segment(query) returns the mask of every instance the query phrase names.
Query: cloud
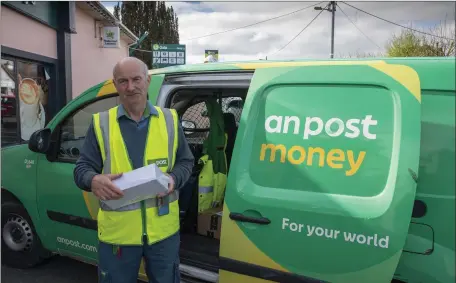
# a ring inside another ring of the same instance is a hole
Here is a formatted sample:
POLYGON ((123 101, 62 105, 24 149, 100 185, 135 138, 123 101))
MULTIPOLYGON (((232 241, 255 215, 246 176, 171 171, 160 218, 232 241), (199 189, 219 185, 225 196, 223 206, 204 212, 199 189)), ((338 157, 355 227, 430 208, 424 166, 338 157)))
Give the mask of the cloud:
MULTIPOLYGON (((101 2, 105 7, 106 8, 112 13, 113 13, 114 7, 115 6, 116 6, 118 2, 116 1, 104 1, 102 2, 101 2)), ((123 1, 119 1, 120 3, 123 1)))
MULTIPOLYGON (((325 11, 304 31, 284 49, 279 52, 275 53, 286 44, 319 13, 313 7, 285 17, 249 27, 204 38, 189 40, 193 38, 244 26, 268 19, 300 9, 319 2, 215 2, 166 2, 167 6, 172 6, 179 18, 179 29, 181 44, 186 44, 188 64, 204 62, 204 49, 219 49, 219 61, 235 61, 263 59, 267 56, 272 59, 329 58, 331 33, 331 13, 325 11)), ((384 47, 393 34, 399 32, 403 29, 358 11, 339 1, 340 7, 363 33, 358 30, 337 7, 335 19, 335 57, 358 53, 375 53, 384 52, 384 47)), ((400 24, 417 28, 427 28, 445 20, 455 22, 455 2, 347 2, 351 5, 380 17, 400 24)), ((107 5, 108 10, 114 9, 107 5)), ((320 5, 326 5, 326 1, 320 5)))
MULTIPOLYGON (((114 8, 117 4, 118 2, 114 1, 102 1, 101 4, 103 4, 104 7, 113 15, 114 15, 114 8)), ((119 2, 120 4, 121 2, 121 1, 119 2)))

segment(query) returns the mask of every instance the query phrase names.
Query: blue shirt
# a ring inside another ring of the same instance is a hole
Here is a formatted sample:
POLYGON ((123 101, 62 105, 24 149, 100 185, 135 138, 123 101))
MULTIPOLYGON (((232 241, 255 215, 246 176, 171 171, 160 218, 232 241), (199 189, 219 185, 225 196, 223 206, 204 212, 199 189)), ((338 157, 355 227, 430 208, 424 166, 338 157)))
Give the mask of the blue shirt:
MULTIPOLYGON (((122 105, 119 105, 117 118, 126 147, 134 170, 145 165, 143 161, 150 118, 160 115, 149 101, 140 121, 137 122, 130 118, 122 105)), ((101 173, 103 165, 101 154, 95 134, 92 121, 87 132, 84 143, 74 170, 74 179, 77 186, 82 189, 87 191, 91 191, 91 183, 94 176, 101 173)), ((183 186, 190 176, 194 165, 194 157, 189 147, 181 126, 179 122, 178 129, 178 145, 174 167, 170 174, 175 179, 175 188, 178 189, 183 186)))

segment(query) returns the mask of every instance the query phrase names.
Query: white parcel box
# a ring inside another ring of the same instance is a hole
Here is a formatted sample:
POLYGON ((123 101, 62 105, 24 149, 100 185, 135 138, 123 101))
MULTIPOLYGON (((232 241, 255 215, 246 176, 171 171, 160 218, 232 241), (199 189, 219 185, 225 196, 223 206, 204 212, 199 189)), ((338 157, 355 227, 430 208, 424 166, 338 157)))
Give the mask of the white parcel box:
POLYGON ((123 197, 117 200, 113 200, 101 201, 113 210, 131 204, 147 199, 154 198, 160 193, 164 193, 168 191, 169 177, 160 170, 156 164, 151 164, 126 173, 125 173, 119 178, 112 182, 123 191, 124 195, 123 197))

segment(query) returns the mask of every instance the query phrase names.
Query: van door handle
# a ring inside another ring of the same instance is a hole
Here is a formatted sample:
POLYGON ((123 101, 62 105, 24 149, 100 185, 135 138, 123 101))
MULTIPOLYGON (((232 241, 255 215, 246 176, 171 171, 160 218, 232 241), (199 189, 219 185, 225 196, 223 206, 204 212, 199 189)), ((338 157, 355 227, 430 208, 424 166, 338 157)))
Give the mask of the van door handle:
POLYGON ((246 216, 241 213, 235 213, 233 212, 229 214, 230 219, 237 221, 253 223, 265 225, 270 224, 271 222, 268 218, 262 217, 256 217, 246 216))

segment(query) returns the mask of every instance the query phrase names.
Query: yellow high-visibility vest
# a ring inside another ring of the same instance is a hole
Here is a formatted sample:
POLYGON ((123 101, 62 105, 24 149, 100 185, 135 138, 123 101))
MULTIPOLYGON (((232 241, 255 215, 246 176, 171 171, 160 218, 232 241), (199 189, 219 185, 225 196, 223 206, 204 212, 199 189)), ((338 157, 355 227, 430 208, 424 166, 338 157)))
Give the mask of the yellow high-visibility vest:
MULTIPOLYGON (((212 160, 209 159, 209 155, 205 154, 199 159, 198 163, 204 165, 199 175, 198 184, 198 191, 199 195, 198 200, 198 212, 203 212, 209 209, 221 206, 224 199, 225 192, 227 180, 227 175, 221 172, 215 173, 213 167, 212 160)), ((227 139, 228 137, 225 132, 225 137, 224 150, 226 150, 227 139)), ((224 161, 226 164, 226 155, 224 155, 225 160, 224 161)))
MULTIPOLYGON (((101 202, 98 214, 98 236, 100 241, 117 245, 143 245, 143 237, 147 235, 148 245, 160 241, 176 233, 179 229, 179 217, 178 192, 174 191, 169 197, 169 214, 158 217, 158 210, 155 198, 146 200, 128 205, 115 210, 111 209, 101 202)), ((144 166, 154 163, 164 172, 170 172, 174 165, 178 142, 178 117, 176 111, 171 109, 155 107, 159 116, 151 115, 145 149, 144 158, 144 166)), ((104 174, 115 174, 128 172, 133 170, 117 119, 118 105, 104 112, 93 114, 94 129, 102 157, 104 174)))

